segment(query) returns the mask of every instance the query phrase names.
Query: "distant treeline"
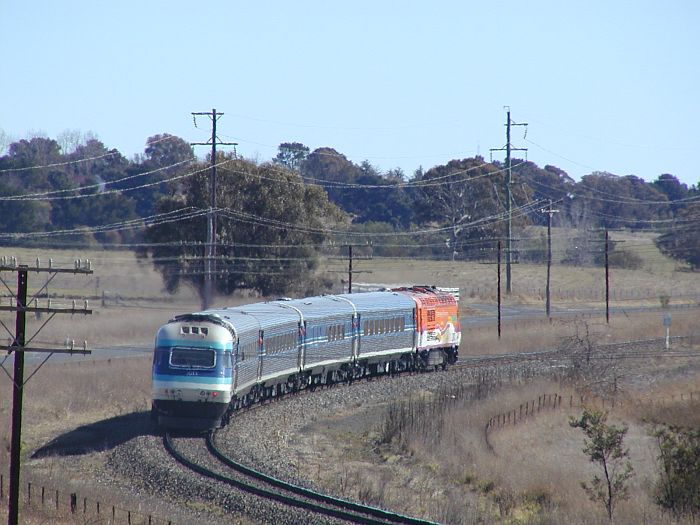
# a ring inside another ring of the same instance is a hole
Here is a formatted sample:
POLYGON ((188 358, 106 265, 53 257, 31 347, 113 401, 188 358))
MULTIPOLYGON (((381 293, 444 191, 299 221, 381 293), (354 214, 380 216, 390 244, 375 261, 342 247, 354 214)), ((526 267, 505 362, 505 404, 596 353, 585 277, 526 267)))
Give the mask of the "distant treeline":
MULTIPOLYGON (((311 247, 367 243, 376 255, 397 256, 427 255, 436 258, 459 259, 492 258, 498 240, 506 237, 509 206, 516 238, 527 225, 546 225, 551 201, 553 227, 576 228, 582 237, 599 236, 595 231, 624 228, 659 232, 658 245, 669 254, 695 267, 700 265, 700 187, 683 184, 672 174, 661 174, 651 183, 633 175, 619 176, 604 172, 590 173, 577 182, 559 168, 518 159, 512 161, 510 187, 507 168, 502 162, 486 162, 481 156, 456 160, 408 175, 397 169, 382 172, 367 160, 357 165, 329 146, 312 151, 302 143, 281 143, 276 156, 265 162, 245 160, 227 152, 217 155, 217 243, 222 245, 216 256, 237 258, 238 278, 229 279, 222 292, 242 286, 269 288, 260 281, 284 281, 286 275, 273 280, 270 266, 258 264, 263 256, 278 263, 272 268, 282 275, 294 266, 298 272, 313 270, 311 247), (227 253, 226 245, 239 247, 235 252, 227 253)), ((141 254, 179 259, 203 257, 202 243, 206 238, 206 212, 209 207, 210 159, 197 160, 188 141, 164 133, 147 139, 144 153, 128 159, 90 135, 62 136, 60 140, 38 137, 12 143, 0 160, 0 196, 4 213, 0 215, 0 243, 68 244, 141 245, 141 254), (180 243, 177 249, 153 246, 180 243)), ((174 287, 186 273, 201 274, 199 269, 180 262, 168 278, 174 287)), ((546 246, 537 238, 520 256, 542 261, 546 246)), ((571 254, 570 263, 595 263, 591 249, 571 254)))

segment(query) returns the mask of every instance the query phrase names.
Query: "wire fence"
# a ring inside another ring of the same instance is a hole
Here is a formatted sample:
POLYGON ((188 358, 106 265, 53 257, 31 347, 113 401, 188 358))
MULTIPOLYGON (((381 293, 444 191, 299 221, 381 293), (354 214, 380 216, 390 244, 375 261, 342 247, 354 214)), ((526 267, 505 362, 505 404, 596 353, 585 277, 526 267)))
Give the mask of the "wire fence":
POLYGON ((665 396, 655 396, 647 400, 634 399, 626 400, 621 400, 614 397, 608 398, 600 396, 571 395, 563 396, 557 393, 544 393, 533 399, 528 399, 513 409, 492 416, 485 425, 485 433, 487 445, 491 448, 488 437, 491 432, 507 427, 519 425, 545 411, 551 411, 564 408, 571 409, 585 407, 606 410, 610 410, 624 406, 638 406, 654 407, 665 406, 679 402, 700 405, 700 391, 690 391, 679 395, 665 396))
MULTIPOLYGON (((20 499, 23 512, 33 510, 50 516, 54 519, 68 519, 72 517, 78 522, 93 522, 108 525, 180 525, 171 519, 164 519, 143 511, 124 508, 115 504, 95 499, 67 489, 61 490, 26 480, 20 487, 20 499)), ((0 501, 4 506, 8 506, 9 481, 0 473, 0 501)))

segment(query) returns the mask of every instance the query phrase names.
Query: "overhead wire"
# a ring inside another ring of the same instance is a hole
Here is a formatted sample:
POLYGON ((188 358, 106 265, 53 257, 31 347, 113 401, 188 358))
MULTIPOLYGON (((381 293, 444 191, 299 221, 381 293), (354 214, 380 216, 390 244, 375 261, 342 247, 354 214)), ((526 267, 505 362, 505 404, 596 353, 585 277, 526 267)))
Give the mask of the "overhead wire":
MULTIPOLYGON (((173 164, 137 174, 127 176, 117 179, 71 188, 28 194, 19 194, 7 196, 0 196, 0 201, 39 200, 58 200, 58 198, 49 198, 47 197, 63 193, 76 192, 89 190, 97 188, 102 188, 140 177, 147 176, 193 162, 193 159, 188 159, 173 164)), ((65 198, 83 198, 96 196, 101 194, 105 194, 105 190, 94 194, 79 195, 64 197, 65 198)), ((112 190, 115 192, 127 191, 131 188, 119 189, 112 190)), ((165 179, 158 182, 159 183, 169 182, 171 179, 165 179)), ((143 187, 139 185, 136 189, 143 187)))
MULTIPOLYGON (((115 149, 114 149, 104 154, 92 157, 61 162, 42 165, 29 166, 13 168, 8 168, 0 169, 0 173, 14 172, 59 167, 87 162, 97 160, 108 157, 117 155, 121 155, 121 153, 115 149)), ((150 145, 159 143, 166 140, 178 139, 178 137, 172 135, 168 135, 156 140, 150 141, 146 144, 150 145)))

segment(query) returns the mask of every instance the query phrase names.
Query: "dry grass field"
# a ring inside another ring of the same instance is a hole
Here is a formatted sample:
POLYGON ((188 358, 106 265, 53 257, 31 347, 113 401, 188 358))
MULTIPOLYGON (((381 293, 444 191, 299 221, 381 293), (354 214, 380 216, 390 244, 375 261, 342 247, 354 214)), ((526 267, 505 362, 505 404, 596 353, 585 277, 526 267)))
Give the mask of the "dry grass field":
MULTIPOLYGON (((452 407, 440 442, 429 447, 421 446, 423 437, 416 435, 401 446, 387 442, 378 447, 380 411, 370 417, 347 415, 366 422, 361 429, 353 420, 334 434, 324 434, 320 425, 309 427, 318 448, 328 439, 328 451, 354 449, 353 461, 341 461, 344 472, 325 471, 334 479, 323 481, 332 490, 414 511, 438 505, 433 515, 449 523, 605 523, 604 513, 588 501, 578 485, 592 473, 581 451, 582 439, 566 422, 576 411, 564 409, 541 415, 520 427, 505 428, 491 435, 493 452, 484 444, 483 427, 488 418, 544 391, 556 390, 563 395, 578 393, 576 384, 543 382, 510 385, 486 399, 452 407), (351 482, 355 478, 366 481, 363 495, 351 482), (363 479, 358 469, 371 468, 363 479)), ((581 322, 565 315, 548 322, 543 315, 533 319, 505 322, 500 340, 494 323, 472 327, 463 339, 462 356, 553 348, 587 328, 594 343, 664 336, 660 311, 634 312, 634 306, 660 306, 659 296, 670 296, 672 306, 685 306, 673 311, 672 334, 700 336, 697 319, 700 276, 657 253, 650 238, 626 235, 627 244, 642 245, 645 258, 641 270, 612 270, 613 306, 625 307, 606 324, 603 314, 604 275, 602 268, 579 268, 555 264, 552 269, 553 306, 561 310, 593 305, 598 310, 581 322)), ((54 266, 72 267, 76 258, 89 258, 95 273, 89 276, 57 276, 47 289, 54 302, 86 297, 95 311, 92 316, 55 316, 36 337, 34 344, 62 346, 67 338, 96 347, 119 345, 150 346, 157 327, 175 314, 200 309, 197 293, 185 287, 172 297, 164 292, 160 277, 147 262, 138 261, 131 252, 2 249, 0 256, 17 256, 20 262, 35 266, 37 255, 44 266, 50 257, 54 266)), ((25 392, 23 449, 26 453, 79 426, 148 409, 150 401, 150 360, 141 358, 48 363, 28 382, 25 392)), ((460 287, 462 315, 484 317, 480 304, 495 304, 496 272, 495 265, 394 259, 376 259, 358 262, 354 269, 373 270, 361 280, 370 283, 421 283, 460 287)), ((620 506, 619 523, 665 523, 670 521, 653 505, 648 494, 653 472, 653 452, 645 421, 661 417, 690 422, 688 407, 679 403, 655 409, 623 405, 610 416, 631 426, 628 440, 635 466, 633 498, 620 506)), ((630 399, 643 398, 653 392, 663 398, 700 388, 697 359, 629 362, 623 389, 630 399)), ((514 295, 504 298, 504 305, 543 306, 544 266, 521 264, 513 266, 514 295)), ((0 370, 0 468, 7 473, 11 395, 10 378, 0 370)), ((0 293, 0 304, 7 305, 9 292, 16 287, 14 274, 2 272, 4 293, 0 293)), ((244 303, 260 299, 243 295, 231 298, 217 298, 216 305, 244 303)), ((29 273, 30 295, 45 283, 45 275, 29 273)), ((14 327, 13 314, 1 311, 0 316, 7 338, 14 327)), ((28 318, 30 336, 48 318, 28 318)), ((308 464, 308 477, 323 477, 321 465, 308 464)), ((344 269, 341 261, 327 261, 324 270, 344 269)), ((342 291, 341 274, 331 273, 338 282, 336 292, 342 291)), ((40 516, 35 523, 52 522, 40 516)), ((699 338, 690 342, 697 351, 699 338)))

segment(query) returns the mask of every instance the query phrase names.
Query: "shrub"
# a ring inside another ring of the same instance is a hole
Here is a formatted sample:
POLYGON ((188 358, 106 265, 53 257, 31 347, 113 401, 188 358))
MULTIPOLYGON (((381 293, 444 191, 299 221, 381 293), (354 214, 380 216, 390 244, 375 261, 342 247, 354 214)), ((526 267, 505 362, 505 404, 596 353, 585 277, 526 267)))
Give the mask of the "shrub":
POLYGON ((657 503, 663 508, 672 512, 675 518, 688 517, 694 522, 700 514, 700 431, 676 426, 657 428, 653 433, 659 449, 658 463, 659 477, 657 481, 655 498, 657 503))

